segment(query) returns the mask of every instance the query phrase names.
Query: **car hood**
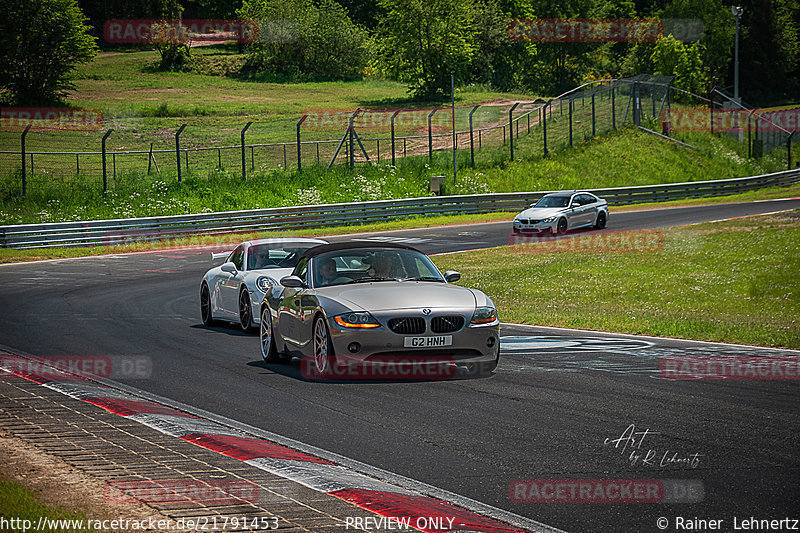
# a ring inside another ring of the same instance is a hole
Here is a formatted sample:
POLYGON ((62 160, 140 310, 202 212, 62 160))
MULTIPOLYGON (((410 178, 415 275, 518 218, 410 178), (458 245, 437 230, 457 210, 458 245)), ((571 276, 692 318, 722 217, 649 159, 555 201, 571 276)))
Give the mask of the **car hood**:
POLYGON ((354 310, 380 311, 406 309, 436 308, 464 308, 473 309, 476 305, 476 295, 469 289, 459 286, 442 283, 406 281, 402 282, 384 281, 378 282, 362 283, 329 287, 318 289, 320 295, 336 300, 354 310))
POLYGON ((523 211, 514 218, 531 218, 540 220, 559 215, 564 212, 568 211, 568 208, 557 207, 551 208, 536 208, 532 207, 523 211))

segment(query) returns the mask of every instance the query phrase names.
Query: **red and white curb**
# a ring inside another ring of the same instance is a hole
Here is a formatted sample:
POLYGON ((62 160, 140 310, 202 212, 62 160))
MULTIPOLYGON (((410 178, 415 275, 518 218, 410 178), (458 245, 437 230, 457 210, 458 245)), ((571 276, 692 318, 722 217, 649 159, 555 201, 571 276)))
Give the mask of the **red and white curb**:
POLYGON ((241 461, 273 474, 343 500, 382 517, 407 520, 410 528, 429 533, 527 533, 531 532, 564 533, 557 529, 512 513, 388 472, 210 413, 104 379, 89 379, 53 369, 42 375, 23 373, 1 367, 1 374, 13 374, 79 400, 90 403, 112 413, 143 424, 163 433, 241 461))

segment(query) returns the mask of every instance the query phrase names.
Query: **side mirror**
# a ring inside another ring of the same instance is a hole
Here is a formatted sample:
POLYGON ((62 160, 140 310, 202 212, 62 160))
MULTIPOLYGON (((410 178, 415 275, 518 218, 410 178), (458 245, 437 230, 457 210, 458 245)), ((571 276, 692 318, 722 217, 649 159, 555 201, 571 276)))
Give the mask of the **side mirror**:
POLYGON ((303 288, 304 284, 302 280, 297 276, 292 275, 284 277, 280 280, 281 285, 288 288, 303 288))
POLYGON ((456 271, 455 271, 450 270, 446 271, 444 275, 445 279, 448 283, 452 283, 458 281, 461 277, 460 273, 456 271))
POLYGON ((220 267, 223 272, 226 272, 235 275, 238 271, 236 267, 233 262, 226 262, 220 267))

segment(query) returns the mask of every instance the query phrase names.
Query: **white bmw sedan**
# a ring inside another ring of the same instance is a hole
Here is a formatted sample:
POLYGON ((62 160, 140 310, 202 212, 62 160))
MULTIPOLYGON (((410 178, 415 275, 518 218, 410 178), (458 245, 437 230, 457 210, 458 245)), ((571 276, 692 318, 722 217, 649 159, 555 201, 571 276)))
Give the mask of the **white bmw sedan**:
POLYGON ((599 198, 590 192, 574 191, 565 191, 545 195, 539 201, 515 216, 513 223, 513 232, 518 233, 530 231, 535 232, 549 231, 553 234, 563 234, 572 229, 591 227, 601 229, 605 227, 609 216, 607 201, 599 198))
POLYGON ((275 286, 279 286, 278 280, 292 273, 299 259, 307 249, 328 242, 320 239, 294 238, 272 238, 243 242, 230 252, 212 253, 212 259, 226 258, 222 265, 210 269, 203 277, 200 288, 200 306, 203 323, 209 327, 219 321, 239 323, 244 331, 248 332, 256 330, 260 323, 260 306, 265 294, 275 286))

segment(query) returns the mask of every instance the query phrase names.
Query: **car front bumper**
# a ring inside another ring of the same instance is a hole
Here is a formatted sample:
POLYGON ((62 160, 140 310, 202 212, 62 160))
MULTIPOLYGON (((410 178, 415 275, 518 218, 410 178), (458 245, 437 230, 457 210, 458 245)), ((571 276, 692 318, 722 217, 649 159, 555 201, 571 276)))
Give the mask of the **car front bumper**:
POLYGON ((499 322, 476 326, 470 326, 471 311, 468 316, 464 313, 465 325, 456 331, 443 333, 432 333, 429 322, 424 333, 416 334, 402 334, 393 332, 388 326, 385 317, 376 317, 382 326, 372 329, 360 329, 344 328, 338 325, 332 318, 327 319, 335 356, 339 359, 351 361, 406 361, 423 363, 432 362, 440 362, 461 364, 488 363, 497 361, 499 352, 499 322), (406 346, 406 339, 425 339, 423 343, 433 343, 429 346, 413 347, 406 346), (435 340, 447 339, 448 344, 437 346, 435 340))
POLYGON ((532 232, 542 232, 547 231, 552 232, 554 230, 557 220, 549 222, 527 223, 523 223, 518 220, 514 220, 513 225, 513 233, 532 232))

